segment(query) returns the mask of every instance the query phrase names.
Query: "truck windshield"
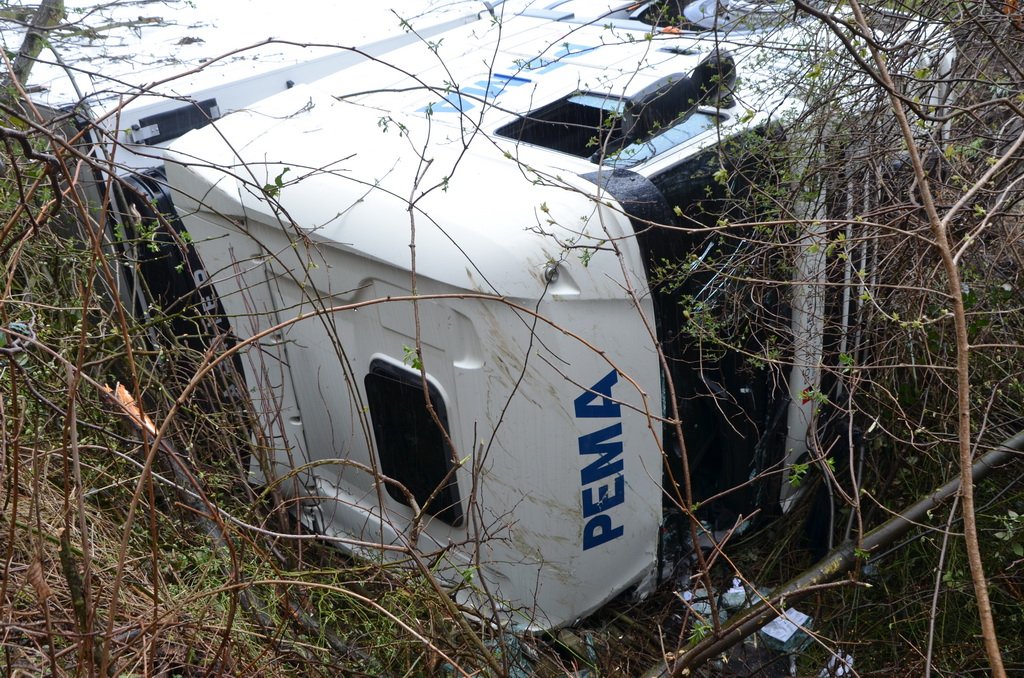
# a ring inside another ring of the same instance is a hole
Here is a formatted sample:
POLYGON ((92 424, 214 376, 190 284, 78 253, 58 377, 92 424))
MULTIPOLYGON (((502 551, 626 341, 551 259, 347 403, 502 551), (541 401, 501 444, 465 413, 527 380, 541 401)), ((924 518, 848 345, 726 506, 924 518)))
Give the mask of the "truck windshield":
POLYGON ((560 100, 531 112, 497 130, 499 136, 588 159, 595 164, 624 168, 636 166, 672 149, 714 128, 725 116, 706 109, 680 105, 683 110, 651 120, 641 120, 650 116, 638 116, 636 103, 599 93, 577 92, 560 100))

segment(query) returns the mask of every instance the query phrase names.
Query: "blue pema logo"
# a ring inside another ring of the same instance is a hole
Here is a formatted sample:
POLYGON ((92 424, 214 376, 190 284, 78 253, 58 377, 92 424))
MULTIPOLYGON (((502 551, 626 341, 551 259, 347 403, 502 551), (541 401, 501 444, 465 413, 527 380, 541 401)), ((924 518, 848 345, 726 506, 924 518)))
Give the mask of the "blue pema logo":
MULTIPOLYGON (((608 511, 624 502, 624 488, 622 426, 620 421, 589 434, 581 435, 578 440, 579 455, 589 461, 581 471, 581 495, 583 514, 585 521, 583 536, 583 550, 589 550, 624 535, 624 525, 616 525, 608 511)), ((575 399, 574 403, 576 419, 621 419, 621 406, 613 401, 611 391, 618 379, 617 372, 612 370, 593 386, 575 399)))

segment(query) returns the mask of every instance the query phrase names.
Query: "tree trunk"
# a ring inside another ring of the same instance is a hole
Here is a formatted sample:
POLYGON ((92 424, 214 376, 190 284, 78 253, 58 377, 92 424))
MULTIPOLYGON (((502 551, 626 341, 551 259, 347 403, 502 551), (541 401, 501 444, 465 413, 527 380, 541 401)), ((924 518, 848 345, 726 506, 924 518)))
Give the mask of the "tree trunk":
POLYGON ((47 36, 48 32, 59 25, 65 15, 64 0, 43 0, 34 14, 19 51, 12 65, 12 75, 15 83, 26 83, 36 59, 48 41, 47 36))

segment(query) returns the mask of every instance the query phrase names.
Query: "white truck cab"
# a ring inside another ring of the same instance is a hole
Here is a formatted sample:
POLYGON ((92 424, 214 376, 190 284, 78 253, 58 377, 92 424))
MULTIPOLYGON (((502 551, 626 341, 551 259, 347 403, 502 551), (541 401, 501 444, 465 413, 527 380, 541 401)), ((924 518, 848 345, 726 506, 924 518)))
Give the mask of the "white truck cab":
MULTIPOLYGON (((694 478, 719 477, 698 496, 746 481, 771 459, 783 397, 769 371, 740 366, 721 376, 722 364, 689 365, 679 291, 658 291, 652 281, 664 259, 714 256, 736 245, 692 235, 693 229, 726 216, 708 210, 722 195, 723 142, 762 135, 787 103, 780 95, 751 108, 736 80, 754 47, 691 33, 663 33, 628 10, 595 11, 598 3, 572 2, 468 23, 281 93, 172 143, 165 166, 174 204, 243 351, 246 382, 272 445, 272 467, 262 471, 299 499, 311 525, 365 554, 409 547, 436 558, 437 568, 479 606, 507 611, 525 629, 569 624, 631 586, 654 583, 666 507, 683 502, 680 488, 665 488, 666 467, 677 466, 681 447, 670 424, 665 379, 673 379, 695 453, 705 467, 694 478)), ((708 302, 722 284, 700 280, 708 302)))

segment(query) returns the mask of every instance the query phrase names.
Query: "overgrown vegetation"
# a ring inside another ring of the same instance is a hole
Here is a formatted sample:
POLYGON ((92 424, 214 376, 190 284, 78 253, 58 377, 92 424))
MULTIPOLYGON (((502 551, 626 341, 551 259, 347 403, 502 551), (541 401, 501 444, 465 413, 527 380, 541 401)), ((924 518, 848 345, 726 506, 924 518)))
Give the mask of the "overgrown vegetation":
MULTIPOLYGON (((435 561, 351 559, 300 526, 294 501, 247 482, 247 459, 264 445, 244 397, 223 395, 231 377, 220 370, 197 380, 197 369, 225 346, 176 345, 162 341, 159 312, 140 319, 118 283, 119 250, 100 234, 110 222, 81 178, 91 160, 66 139, 66 128, 30 108, 14 82, 0 105, 0 252, 5 264, 0 306, 0 525, 4 537, 0 593, 0 664, 9 675, 525 675, 558 675, 586 668, 593 675, 635 675, 666 665, 715 628, 695 626, 670 581, 645 601, 617 600, 573 630, 520 638, 464 614, 434 576, 435 561)), ((754 534, 730 537, 709 553, 707 576, 721 587, 735 575, 761 587, 786 582, 832 546, 853 541, 922 495, 964 472, 964 464, 1024 429, 1024 150, 1024 30, 1016 3, 881 4, 825 11, 798 1, 795 10, 846 37, 849 45, 815 62, 796 86, 812 104, 787 136, 771 137, 752 181, 743 181, 744 163, 720 166, 722 191, 691 237, 742 241, 741 257, 664 261, 656 273, 660 289, 684 289, 691 275, 729 279, 714 302, 688 294, 679 310, 679 332, 701 347, 695 360, 713 362, 729 351, 743 355, 741 369, 786 371, 796 342, 788 313, 798 304, 794 273, 810 259, 823 262, 824 277, 811 282, 826 339, 817 358, 821 382, 803 392, 817 423, 810 453, 771 473, 774 483, 793 488, 793 508, 783 516, 766 516, 754 534), (898 43, 873 44, 867 28, 895 23, 894 10, 926 15, 946 32, 923 32, 898 43), (947 36, 958 57, 951 75, 909 59, 916 45, 947 36), (743 201, 742 218, 724 219, 729 200, 743 201), (925 98, 938 81, 953 83, 939 100, 925 98), (843 116, 851 96, 860 100, 859 116, 843 116)), ((854 652, 859 676, 959 675, 1024 672, 1024 488, 1019 467, 972 487, 973 493, 934 512, 928 524, 882 553, 860 553, 861 564, 844 585, 818 589, 801 605, 814 619, 815 641, 800 659, 800 675, 815 675, 837 649, 854 652), (995 633, 979 612, 979 585, 989 597, 995 633), (976 534, 980 552, 965 546, 965 531, 976 534)))

